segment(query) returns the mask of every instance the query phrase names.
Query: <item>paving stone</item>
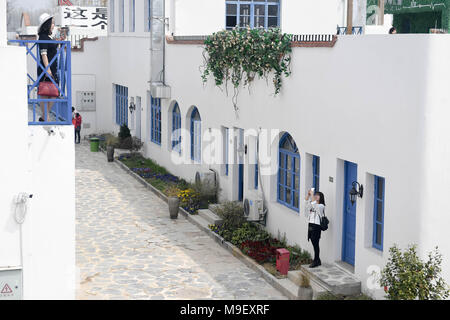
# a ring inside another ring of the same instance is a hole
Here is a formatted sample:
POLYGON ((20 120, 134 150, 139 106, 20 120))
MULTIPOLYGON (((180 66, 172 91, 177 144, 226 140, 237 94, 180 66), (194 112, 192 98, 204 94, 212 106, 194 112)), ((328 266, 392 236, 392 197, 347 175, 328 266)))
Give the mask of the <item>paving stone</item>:
POLYGON ((169 217, 167 204, 116 165, 107 162, 105 153, 91 153, 86 142, 76 146, 76 262, 80 272, 80 284, 77 291, 77 299, 151 299, 155 300, 174 299, 287 299, 261 278, 259 274, 249 268, 183 217, 173 221, 169 217))

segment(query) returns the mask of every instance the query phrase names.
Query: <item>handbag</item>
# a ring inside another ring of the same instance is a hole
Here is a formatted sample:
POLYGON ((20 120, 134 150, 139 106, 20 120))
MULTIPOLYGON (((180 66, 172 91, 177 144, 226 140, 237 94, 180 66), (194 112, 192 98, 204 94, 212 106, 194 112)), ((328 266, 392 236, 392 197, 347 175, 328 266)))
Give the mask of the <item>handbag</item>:
POLYGON ((320 227, 322 231, 326 231, 328 228, 329 222, 328 218, 325 216, 325 212, 324 210, 324 215, 321 219, 320 217, 320 227))
POLYGON ((59 97, 59 91, 57 87, 53 82, 44 80, 39 83, 38 91, 38 95, 42 96, 55 97, 59 97))

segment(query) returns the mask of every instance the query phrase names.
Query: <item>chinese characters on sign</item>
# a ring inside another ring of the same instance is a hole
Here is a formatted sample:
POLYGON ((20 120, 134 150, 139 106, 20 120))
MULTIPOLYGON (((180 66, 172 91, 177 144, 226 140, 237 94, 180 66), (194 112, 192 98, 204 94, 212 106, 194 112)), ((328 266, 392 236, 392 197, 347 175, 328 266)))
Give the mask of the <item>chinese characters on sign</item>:
POLYGON ((62 9, 62 26, 87 28, 91 29, 104 30, 106 31, 108 22, 107 17, 107 8, 85 7, 67 6, 62 9))

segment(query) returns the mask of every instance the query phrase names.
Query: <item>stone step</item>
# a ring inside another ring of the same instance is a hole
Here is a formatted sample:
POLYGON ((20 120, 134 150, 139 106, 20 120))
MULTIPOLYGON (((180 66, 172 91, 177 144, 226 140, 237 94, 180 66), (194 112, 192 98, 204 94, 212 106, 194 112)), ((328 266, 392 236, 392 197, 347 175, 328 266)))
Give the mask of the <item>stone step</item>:
POLYGON ((357 295, 361 293, 361 282, 352 274, 340 268, 335 265, 323 264, 324 265, 314 268, 310 268, 306 265, 301 266, 301 270, 303 271, 309 276, 311 280, 317 281, 318 283, 329 291, 336 295, 345 295, 343 296, 357 295))
MULTIPOLYGON (((326 288, 319 283, 319 282, 312 278, 310 278, 310 284, 313 291, 313 299, 315 299, 322 294, 326 293, 328 292, 327 288, 326 288)), ((292 281, 296 286, 300 286, 301 282, 301 275, 306 273, 301 270, 294 270, 288 272, 288 279, 292 281)))
POLYGON ((220 224, 222 221, 215 213, 208 209, 199 209, 198 211, 198 215, 200 216, 211 224, 220 225, 220 224))
POLYGON ((187 216, 188 220, 189 220, 196 225, 202 230, 208 232, 210 231, 209 226, 210 223, 200 215, 189 215, 187 216))

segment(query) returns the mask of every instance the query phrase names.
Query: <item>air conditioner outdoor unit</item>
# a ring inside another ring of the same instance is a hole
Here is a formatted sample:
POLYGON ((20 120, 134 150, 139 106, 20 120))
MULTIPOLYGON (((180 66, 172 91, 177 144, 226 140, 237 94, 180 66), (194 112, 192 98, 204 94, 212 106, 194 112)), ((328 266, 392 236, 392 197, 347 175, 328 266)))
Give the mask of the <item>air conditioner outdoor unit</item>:
POLYGON ((215 188, 217 183, 216 178, 216 173, 212 170, 208 170, 210 171, 204 171, 196 172, 195 179, 195 184, 200 183, 204 186, 208 188, 215 188))
POLYGON ((263 218, 263 210, 264 210, 263 206, 263 202, 262 198, 259 198, 255 199, 245 199, 244 202, 244 213, 248 221, 261 221, 263 218))
POLYGON ((170 86, 164 85, 161 83, 151 83, 151 94, 153 98, 170 99, 171 95, 171 90, 170 86))

